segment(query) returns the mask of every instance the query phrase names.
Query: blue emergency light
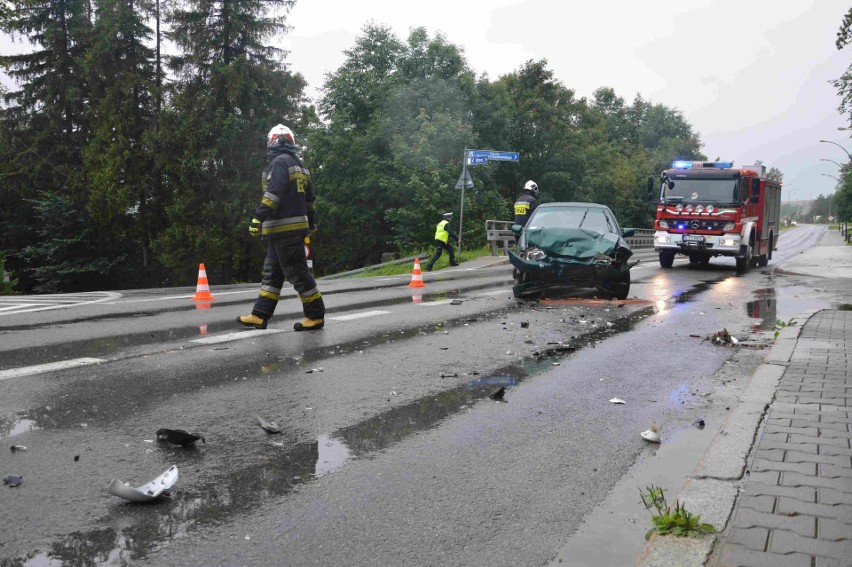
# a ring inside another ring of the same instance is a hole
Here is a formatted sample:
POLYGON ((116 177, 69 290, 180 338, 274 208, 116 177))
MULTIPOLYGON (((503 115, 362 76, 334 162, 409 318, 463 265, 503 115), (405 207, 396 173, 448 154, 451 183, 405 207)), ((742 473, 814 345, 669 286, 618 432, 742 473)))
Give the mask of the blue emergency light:
POLYGON ((672 163, 672 168, 677 169, 704 168, 733 168, 733 162, 699 162, 684 160, 677 160, 672 163))

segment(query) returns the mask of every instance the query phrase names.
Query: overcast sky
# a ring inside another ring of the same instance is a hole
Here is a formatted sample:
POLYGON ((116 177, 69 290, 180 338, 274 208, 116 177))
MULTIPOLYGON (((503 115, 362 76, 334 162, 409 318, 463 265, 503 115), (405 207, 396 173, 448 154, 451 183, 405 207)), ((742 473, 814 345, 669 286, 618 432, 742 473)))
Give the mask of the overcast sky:
MULTIPOLYGON (((487 73, 492 80, 518 69, 525 61, 546 59, 558 79, 581 96, 590 96, 597 87, 609 86, 630 103, 636 94, 679 110, 700 134, 708 159, 722 158, 743 166, 761 160, 785 173, 784 200, 811 198, 834 191, 835 180, 821 174, 838 175, 838 166, 821 158, 844 163, 848 158, 841 148, 818 140, 832 140, 852 152, 850 133, 836 130, 848 125, 836 109, 840 100, 829 81, 840 76, 852 60, 852 46, 840 52, 833 45, 849 0, 656 0, 649 2, 613 0, 554 1, 550 0, 433 0, 421 2, 371 0, 298 0, 287 19, 293 30, 283 40, 291 70, 301 72, 309 83, 309 94, 316 96, 327 72, 335 71, 367 22, 389 25, 403 41, 411 28, 423 26, 433 35, 438 32, 463 49, 470 67, 478 74, 487 73)), ((505 147, 487 149, 512 150, 510 140, 505 147)))

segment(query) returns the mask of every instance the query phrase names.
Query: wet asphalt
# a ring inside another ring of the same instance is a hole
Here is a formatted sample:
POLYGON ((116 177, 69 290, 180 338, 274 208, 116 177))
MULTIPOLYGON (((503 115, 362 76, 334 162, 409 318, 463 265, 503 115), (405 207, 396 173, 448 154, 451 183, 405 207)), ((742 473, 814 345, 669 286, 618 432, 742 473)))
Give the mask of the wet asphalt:
POLYGON ((770 344, 775 323, 804 310, 850 301, 838 282, 777 274, 773 268, 819 240, 817 226, 786 232, 770 267, 736 276, 732 261, 716 260, 697 270, 680 261, 674 270, 661 270, 651 259, 634 269, 630 301, 609 303, 582 296, 545 302, 518 302, 511 298, 511 269, 507 266, 429 274, 423 291, 407 287, 407 278, 330 282, 322 289, 330 309, 326 329, 317 333, 292 333, 297 300, 285 299, 268 332, 229 342, 195 342, 239 331, 232 319, 247 310, 255 292, 253 285, 227 288, 210 309, 197 309, 180 289, 173 293, 140 292, 80 308, 38 312, 21 319, 0 318, 0 370, 86 356, 105 360, 98 365, 0 380, 0 475, 23 474, 22 486, 0 490, 0 505, 7 520, 0 529, 0 556, 4 564, 153 564, 489 565, 545 564, 632 465, 656 450, 637 435, 653 423, 660 426, 664 441, 703 415, 723 415, 731 401, 714 400, 711 376, 733 356, 733 350, 703 340, 724 327, 742 340, 740 348, 758 349, 770 344), (174 463, 181 477, 170 497, 150 506, 125 503, 105 491, 112 477, 142 485, 174 463), (207 443, 184 449, 155 441, 160 426, 203 432, 207 443), (271 436, 257 425, 256 416, 279 422, 284 433, 271 436), (499 387, 506 387, 505 402, 488 398, 499 387), (28 451, 11 453, 11 444, 27 445, 28 451), (625 405, 609 404, 612 396, 627 400, 625 405))

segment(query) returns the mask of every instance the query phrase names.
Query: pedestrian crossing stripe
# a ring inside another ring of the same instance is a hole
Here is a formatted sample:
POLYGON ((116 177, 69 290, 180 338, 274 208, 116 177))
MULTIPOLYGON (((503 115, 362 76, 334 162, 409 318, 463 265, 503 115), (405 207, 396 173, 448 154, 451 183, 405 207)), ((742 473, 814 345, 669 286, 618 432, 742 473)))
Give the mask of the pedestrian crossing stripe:
POLYGON ((25 367, 14 368, 0 371, 0 381, 10 378, 20 377, 41 374, 60 370, 102 363, 105 359, 83 357, 85 358, 72 359, 44 364, 25 367))

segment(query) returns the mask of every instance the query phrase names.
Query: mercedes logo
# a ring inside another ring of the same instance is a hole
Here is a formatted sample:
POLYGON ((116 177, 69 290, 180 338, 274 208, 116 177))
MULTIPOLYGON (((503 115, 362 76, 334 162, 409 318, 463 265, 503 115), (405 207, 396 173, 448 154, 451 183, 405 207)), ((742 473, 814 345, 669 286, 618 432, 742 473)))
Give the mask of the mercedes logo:
POLYGON ((700 226, 700 221, 696 220, 692 220, 694 221, 691 221, 690 225, 692 229, 698 229, 700 226))

